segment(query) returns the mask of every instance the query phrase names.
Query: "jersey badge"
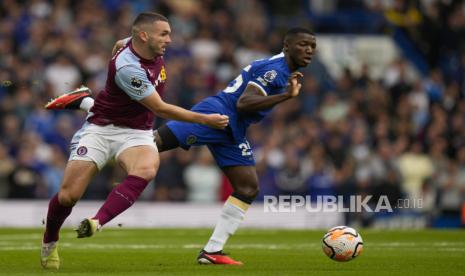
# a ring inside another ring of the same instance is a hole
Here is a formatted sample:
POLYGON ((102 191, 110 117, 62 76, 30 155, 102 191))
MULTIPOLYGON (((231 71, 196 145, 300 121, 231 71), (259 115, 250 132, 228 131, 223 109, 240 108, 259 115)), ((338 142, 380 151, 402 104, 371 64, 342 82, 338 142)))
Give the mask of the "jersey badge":
POLYGON ((142 84, 142 80, 139 79, 135 77, 132 77, 131 80, 131 85, 136 88, 141 88, 142 84))
POLYGON ((270 70, 272 71, 267 71, 264 75, 263 79, 267 82, 270 83, 276 78, 277 74, 278 73, 274 70, 270 70))
POLYGON ((194 135, 189 135, 186 140, 186 142, 188 145, 192 145, 193 144, 197 141, 197 137, 194 135))
POLYGON ((80 146, 77 150, 77 154, 80 156, 82 156, 86 155, 88 151, 86 147, 84 146, 80 146))
POLYGON ((160 78, 163 83, 165 81, 167 77, 166 75, 166 71, 164 66, 162 66, 160 72, 160 78))

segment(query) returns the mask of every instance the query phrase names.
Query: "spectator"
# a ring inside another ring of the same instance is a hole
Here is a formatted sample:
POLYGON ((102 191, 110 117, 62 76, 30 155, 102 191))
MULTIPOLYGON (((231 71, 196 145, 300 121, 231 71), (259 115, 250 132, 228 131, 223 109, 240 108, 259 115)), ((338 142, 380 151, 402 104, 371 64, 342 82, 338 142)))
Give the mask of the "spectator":
POLYGON ((55 59, 55 61, 46 68, 45 75, 46 80, 50 85, 54 96, 60 95, 65 91, 69 91, 77 87, 81 82, 81 76, 79 71, 77 67, 72 63, 68 57, 60 53, 55 59))
POLYGON ((212 157, 207 148, 201 148, 196 160, 185 168, 184 173, 184 181, 188 189, 187 199, 192 202, 203 203, 210 203, 219 201, 221 181, 222 181, 222 172, 216 167, 212 157))
POLYGON ((417 200, 423 198, 422 190, 423 186, 426 182, 434 173, 434 168, 430 157, 423 153, 422 146, 419 142, 413 141, 410 146, 408 151, 403 154, 399 157, 398 164, 403 178, 402 189, 406 191, 408 199, 417 200))
POLYGON ((8 153, 7 149, 4 144, 0 142, 0 198, 5 198, 8 196, 9 192, 9 186, 8 177, 13 171, 15 167, 15 164, 14 159, 9 156, 8 153))
POLYGON ((18 157, 18 163, 14 170, 10 173, 8 177, 9 187, 9 191, 8 198, 12 198, 19 199, 17 198, 28 199, 26 198, 32 199, 38 197, 43 197, 44 193, 42 181, 40 175, 35 167, 36 166, 35 161, 33 158, 33 153, 30 148, 24 147, 19 150, 18 157))

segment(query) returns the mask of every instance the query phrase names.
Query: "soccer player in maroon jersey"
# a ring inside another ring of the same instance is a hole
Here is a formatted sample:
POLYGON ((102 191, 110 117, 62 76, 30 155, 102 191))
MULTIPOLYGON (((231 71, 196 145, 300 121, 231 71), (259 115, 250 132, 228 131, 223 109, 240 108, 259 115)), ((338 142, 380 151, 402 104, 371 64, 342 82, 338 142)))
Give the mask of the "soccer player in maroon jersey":
POLYGON ((71 142, 71 155, 65 170, 60 191, 50 200, 41 252, 41 263, 44 268, 58 269, 60 263, 57 248, 60 228, 76 203, 82 196, 91 179, 110 159, 114 158, 128 174, 125 180, 115 187, 95 216, 84 220, 78 228, 78 237, 84 237, 92 234, 97 229, 128 208, 135 202, 150 180, 155 177, 159 164, 159 158, 152 131, 153 125, 154 113, 164 118, 204 124, 210 127, 221 129, 227 126, 229 120, 228 116, 217 114, 203 114, 190 111, 164 102, 159 95, 163 91, 166 79, 163 57, 166 48, 171 41, 170 34, 170 25, 165 17, 156 13, 142 13, 137 16, 132 26, 131 40, 122 48, 118 50, 109 62, 106 88, 98 94, 85 124, 74 136, 71 142))

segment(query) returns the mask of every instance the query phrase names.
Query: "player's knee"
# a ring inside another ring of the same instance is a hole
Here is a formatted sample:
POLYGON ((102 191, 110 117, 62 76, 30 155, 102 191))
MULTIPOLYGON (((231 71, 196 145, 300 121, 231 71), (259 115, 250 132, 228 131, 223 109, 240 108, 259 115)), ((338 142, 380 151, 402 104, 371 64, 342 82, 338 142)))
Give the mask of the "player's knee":
POLYGON ((155 178, 158 167, 159 166, 151 165, 153 166, 146 165, 148 166, 142 166, 133 170, 129 172, 129 175, 134 175, 143 178, 148 181, 150 181, 154 178, 155 178))
POLYGON ((248 186, 244 191, 244 196, 245 196, 251 200, 255 200, 255 199, 259 193, 259 187, 257 186, 248 186))
POLYGON ((69 207, 73 206, 79 201, 80 197, 79 195, 74 194, 70 191, 65 190, 61 190, 58 195, 58 200, 60 204, 60 205, 69 207))
POLYGON ((234 194, 241 199, 246 202, 250 202, 250 203, 255 200, 255 199, 259 193, 259 186, 255 184, 246 184, 244 185, 238 185, 234 191, 234 194))

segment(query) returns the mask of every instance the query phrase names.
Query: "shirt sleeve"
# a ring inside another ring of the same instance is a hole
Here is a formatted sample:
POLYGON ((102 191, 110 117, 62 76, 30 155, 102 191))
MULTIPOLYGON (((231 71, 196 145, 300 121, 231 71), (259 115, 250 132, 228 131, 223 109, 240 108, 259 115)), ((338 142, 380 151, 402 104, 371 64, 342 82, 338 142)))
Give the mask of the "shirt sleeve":
POLYGON ((272 95, 280 93, 285 89, 287 85, 287 81, 283 73, 276 69, 272 67, 266 67, 260 68, 253 72, 250 80, 248 84, 254 85, 262 91, 264 95, 272 95))
POLYGON ((127 65, 118 69, 115 76, 115 81, 119 88, 121 88, 130 98, 134 100, 139 101, 150 95, 155 92, 155 88, 152 83, 148 79, 145 70, 137 66, 133 65, 127 65))

